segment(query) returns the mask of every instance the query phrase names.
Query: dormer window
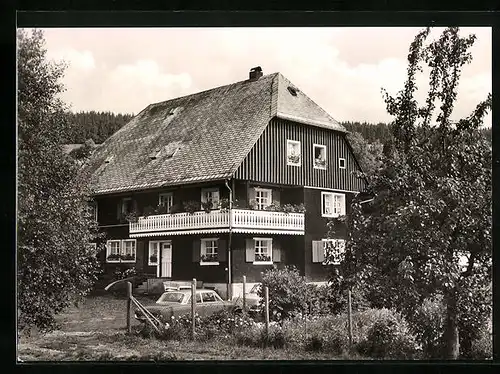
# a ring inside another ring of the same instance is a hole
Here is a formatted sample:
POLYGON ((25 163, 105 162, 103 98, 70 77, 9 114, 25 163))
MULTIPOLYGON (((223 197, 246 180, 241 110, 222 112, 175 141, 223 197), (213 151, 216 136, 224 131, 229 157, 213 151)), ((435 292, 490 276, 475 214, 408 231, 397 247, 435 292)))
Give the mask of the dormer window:
POLYGON ((314 144, 313 147, 314 166, 312 166, 316 169, 326 169, 326 145, 314 144))
POLYGON ((160 154, 161 150, 162 149, 158 149, 156 150, 149 155, 151 156, 149 156, 151 160, 154 160, 158 158, 160 154))
POLYGON ((298 166, 302 165, 301 164, 301 146, 299 141, 291 140, 287 139, 287 165, 298 166))

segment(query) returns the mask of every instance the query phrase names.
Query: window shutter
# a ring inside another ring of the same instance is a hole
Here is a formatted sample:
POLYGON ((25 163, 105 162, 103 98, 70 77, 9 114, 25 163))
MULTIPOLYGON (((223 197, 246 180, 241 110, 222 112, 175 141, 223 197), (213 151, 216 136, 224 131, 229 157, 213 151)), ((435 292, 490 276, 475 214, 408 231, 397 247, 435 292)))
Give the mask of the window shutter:
POLYGON ((193 242, 193 262, 200 262, 200 257, 201 243, 200 239, 195 239, 193 242))
MULTIPOLYGON (((322 260, 320 260, 320 254, 323 253, 323 242, 321 241, 312 241, 312 262, 315 263, 322 262, 322 260)), ((324 253, 323 255, 323 260, 324 258, 324 253)))
POLYGON ((219 239, 218 242, 218 250, 217 248, 218 254, 218 260, 219 262, 223 262, 227 261, 227 244, 226 240, 222 239, 219 239))
POLYGON ((318 251, 318 261, 319 263, 323 263, 325 260, 325 248, 326 242, 320 241, 319 240, 318 251))
POLYGON ((248 205, 250 206, 251 203, 255 203, 256 195, 256 193, 254 187, 248 187, 248 205))
POLYGON ((275 202, 281 203, 280 198, 280 190, 278 189, 275 189, 271 190, 271 202, 277 201, 275 202))
POLYGON ((246 262, 254 262, 255 258, 255 253, 254 240, 252 239, 245 239, 246 245, 246 262))
POLYGON ((272 261, 275 262, 281 262, 281 246, 278 240, 272 240, 272 261))

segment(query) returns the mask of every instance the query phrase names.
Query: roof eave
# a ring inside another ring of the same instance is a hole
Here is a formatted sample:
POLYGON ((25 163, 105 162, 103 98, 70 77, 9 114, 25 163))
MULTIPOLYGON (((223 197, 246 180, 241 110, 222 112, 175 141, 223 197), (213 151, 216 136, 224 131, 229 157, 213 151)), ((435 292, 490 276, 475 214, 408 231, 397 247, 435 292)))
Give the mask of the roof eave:
POLYGON ((349 132, 339 124, 334 124, 327 122, 309 119, 297 116, 295 116, 279 112, 277 112, 276 117, 281 119, 288 120, 304 124, 309 125, 325 128, 336 131, 346 133, 349 132))
POLYGON ((92 195, 105 195, 119 193, 140 191, 150 189, 188 184, 203 182, 208 182, 222 180, 232 177, 232 173, 225 173, 227 174, 214 175, 205 177, 187 178, 174 180, 166 182, 152 183, 136 185, 121 187, 102 189, 95 190, 92 195))

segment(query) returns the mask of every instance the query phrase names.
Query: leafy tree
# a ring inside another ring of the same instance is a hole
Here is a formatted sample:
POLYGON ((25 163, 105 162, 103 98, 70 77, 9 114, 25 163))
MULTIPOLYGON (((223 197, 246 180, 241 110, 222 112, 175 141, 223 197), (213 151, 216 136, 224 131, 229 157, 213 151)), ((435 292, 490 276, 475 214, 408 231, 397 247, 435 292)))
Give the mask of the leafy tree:
POLYGON ((481 133, 480 127, 486 113, 491 107, 491 95, 483 102, 479 103, 471 115, 454 123, 450 119, 456 98, 461 69, 473 59, 469 51, 476 36, 460 37, 458 28, 448 28, 435 41, 427 42, 430 31, 429 27, 418 34, 408 50, 408 76, 403 90, 395 98, 385 93, 388 112, 395 118, 390 127, 394 140, 384 150, 384 160, 382 169, 369 179, 373 202, 362 205, 356 198, 352 206, 353 213, 347 220, 349 235, 342 270, 350 282, 364 286, 367 292, 378 295, 383 306, 397 308, 411 322, 417 307, 427 298, 442 296, 446 311, 443 339, 445 348, 443 354, 446 358, 457 358, 459 354, 460 329, 464 335, 466 325, 472 329, 491 312, 491 271, 492 267, 491 244, 491 198, 492 152, 491 145, 481 133), (424 105, 419 107, 414 95, 417 89, 415 81, 417 73, 422 72, 423 63, 429 67, 429 91, 424 105))
POLYGON ((362 135, 358 132, 352 132, 347 135, 348 141, 352 148, 357 160, 358 161, 363 172, 367 175, 372 175, 380 167, 381 163, 382 154, 383 146, 378 140, 371 144, 366 141, 362 135))
POLYGON ((94 282, 97 265, 96 251, 89 244, 96 233, 96 224, 90 215, 88 192, 77 176, 78 168, 71 158, 62 152, 62 139, 67 132, 65 105, 57 96, 65 89, 60 82, 65 66, 47 60, 42 31, 35 30, 30 33, 21 29, 17 34, 18 52, 18 220, 17 243, 17 288, 18 326, 20 330, 32 327, 49 328, 54 326, 54 316, 72 302, 85 295, 94 282))

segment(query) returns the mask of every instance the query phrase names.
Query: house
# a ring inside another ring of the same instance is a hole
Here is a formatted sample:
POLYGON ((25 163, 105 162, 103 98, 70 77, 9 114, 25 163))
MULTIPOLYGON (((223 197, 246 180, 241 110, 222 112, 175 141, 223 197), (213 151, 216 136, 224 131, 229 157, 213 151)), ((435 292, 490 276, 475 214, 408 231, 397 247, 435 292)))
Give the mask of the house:
POLYGON ((347 130, 280 73, 264 75, 259 67, 251 70, 248 79, 228 85, 150 105, 96 149, 85 168, 96 201, 96 219, 106 234, 105 242, 97 243, 102 250, 99 256, 105 270, 112 273, 117 268, 135 267, 136 271, 153 279, 189 280, 195 278, 216 289, 222 296, 241 295, 243 275, 249 285, 260 281, 262 272, 274 266, 295 265, 310 283, 325 281, 327 273, 323 264, 325 246, 342 247, 342 235, 335 241, 326 241, 327 223, 330 218, 345 214, 352 197, 365 189, 366 181, 352 172, 361 171, 346 137, 347 130))

